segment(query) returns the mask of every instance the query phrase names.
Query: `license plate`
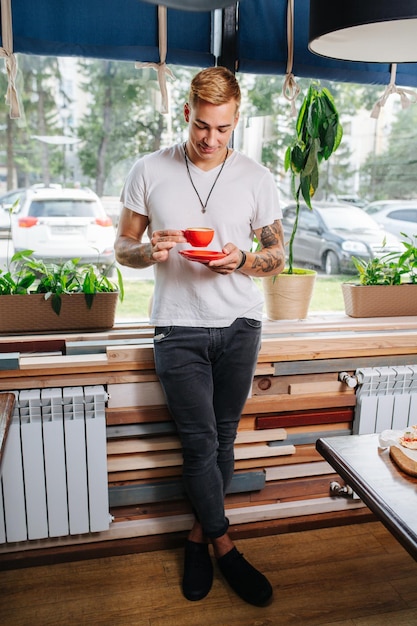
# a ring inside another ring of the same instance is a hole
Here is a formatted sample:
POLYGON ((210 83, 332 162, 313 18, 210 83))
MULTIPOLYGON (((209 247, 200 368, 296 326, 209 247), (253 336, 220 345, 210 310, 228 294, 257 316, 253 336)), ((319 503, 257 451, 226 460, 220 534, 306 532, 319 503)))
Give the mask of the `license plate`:
POLYGON ((73 235, 82 233, 83 229, 82 227, 57 226, 53 226, 52 228, 51 226, 51 233, 57 235, 73 235))

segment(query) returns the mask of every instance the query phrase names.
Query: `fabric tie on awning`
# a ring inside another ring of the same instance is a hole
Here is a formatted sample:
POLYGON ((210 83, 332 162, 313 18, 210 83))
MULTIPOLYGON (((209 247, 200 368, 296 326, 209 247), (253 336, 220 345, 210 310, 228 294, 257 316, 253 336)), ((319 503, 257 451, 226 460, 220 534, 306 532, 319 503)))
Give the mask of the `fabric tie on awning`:
POLYGON ((383 94, 375 104, 371 113, 371 118, 378 119, 381 109, 385 104, 389 96, 393 94, 396 94, 400 96, 402 109, 408 108, 411 104, 417 102, 417 94, 414 92, 405 88, 400 88, 395 85, 397 64, 392 64, 391 69, 391 76, 390 81, 383 94))
POLYGON ((294 0, 288 0, 287 9, 287 43, 288 53, 286 71, 282 92, 284 96, 291 104, 291 113, 294 118, 297 114, 295 105, 295 101, 301 91, 292 72, 293 68, 294 54, 294 0))
POLYGON ((166 64, 167 44, 167 8, 164 6, 158 5, 158 27, 160 63, 148 62, 136 62, 134 66, 138 69, 150 67, 157 71, 159 84, 162 98, 161 109, 161 113, 166 114, 169 112, 169 103, 166 79, 167 75, 174 79, 175 77, 170 69, 166 64))
POLYGON ((20 117, 20 110, 15 82, 17 73, 17 61, 13 51, 12 15, 11 10, 11 0, 1 0, 1 11, 2 39, 3 47, 0 47, 0 56, 5 58, 5 65, 8 78, 8 86, 5 98, 6 103, 10 108, 10 118, 15 119, 20 117))

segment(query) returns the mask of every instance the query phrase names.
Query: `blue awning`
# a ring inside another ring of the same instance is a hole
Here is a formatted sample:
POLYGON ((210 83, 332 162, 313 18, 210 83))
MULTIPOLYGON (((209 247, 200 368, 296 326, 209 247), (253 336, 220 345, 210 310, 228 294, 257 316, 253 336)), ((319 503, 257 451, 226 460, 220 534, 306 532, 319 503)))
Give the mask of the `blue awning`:
MULTIPOLYGON (((159 62, 157 7, 137 0, 74 0, 70 2, 50 0, 12 0, 12 9, 14 52, 54 56, 71 56, 154 62, 159 62)), ((167 62, 173 64, 200 66, 214 65, 214 57, 211 53, 211 14, 168 10, 167 14, 168 47, 167 62)))
MULTIPOLYGON (((39 55, 87 57, 150 62, 159 62, 157 6, 136 0, 40 0, 11 0, 12 8, 14 52, 39 55)), ((284 75, 287 67, 287 0, 240 0, 238 11, 238 27, 236 31, 236 69, 245 72, 284 75)), ((328 59, 309 53, 308 48, 309 0, 295 0, 294 37, 294 60, 293 73, 299 77, 324 78, 348 82, 387 84, 390 78, 390 65, 384 64, 351 62, 328 59)), ((168 39, 167 64, 203 67, 217 64, 212 48, 212 14, 208 12, 193 12, 167 9, 168 39)), ((397 65, 396 84, 417 87, 417 63, 397 65)))
MULTIPOLYGON (((285 74, 287 61, 287 0, 242 0, 239 11, 239 30, 238 35, 239 55, 239 70, 243 72, 275 74, 285 74)), ((308 49, 309 19, 309 0, 294 0, 294 57, 293 72, 295 76, 336 80, 344 82, 386 84, 390 81, 390 64, 351 62, 321 57, 312 53, 308 49)), ((417 86, 417 62, 397 65, 396 83, 402 85, 417 86)))

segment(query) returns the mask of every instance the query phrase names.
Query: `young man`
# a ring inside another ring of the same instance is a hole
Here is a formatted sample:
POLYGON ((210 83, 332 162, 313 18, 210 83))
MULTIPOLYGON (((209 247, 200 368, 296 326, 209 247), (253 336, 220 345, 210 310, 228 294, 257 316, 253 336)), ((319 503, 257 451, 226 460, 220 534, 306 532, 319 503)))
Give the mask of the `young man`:
POLYGON ((117 260, 126 266, 140 268, 155 264, 155 289, 150 322, 155 325, 154 350, 156 370, 182 444, 184 485, 196 516, 185 546, 183 593, 190 600, 200 600, 211 590, 213 567, 208 547, 210 542, 221 573, 238 595, 251 604, 262 606, 272 599, 272 588, 266 577, 249 564, 235 547, 228 533, 228 520, 225 515, 224 498, 234 472, 234 440, 243 407, 250 391, 261 340, 262 294, 250 277, 277 274, 284 268, 285 259, 278 194, 272 175, 266 168, 227 146, 239 119, 240 89, 234 74, 221 66, 200 71, 192 81, 188 100, 183 109, 188 128, 188 141, 140 158, 129 173, 121 197, 123 205, 115 247, 117 260), (215 234, 210 249, 224 252, 225 256, 207 263, 186 260, 178 251, 189 249, 183 231, 192 226, 214 228, 215 234), (254 234, 260 243, 259 251, 251 252, 254 234), (148 228, 150 243, 141 242, 148 228))

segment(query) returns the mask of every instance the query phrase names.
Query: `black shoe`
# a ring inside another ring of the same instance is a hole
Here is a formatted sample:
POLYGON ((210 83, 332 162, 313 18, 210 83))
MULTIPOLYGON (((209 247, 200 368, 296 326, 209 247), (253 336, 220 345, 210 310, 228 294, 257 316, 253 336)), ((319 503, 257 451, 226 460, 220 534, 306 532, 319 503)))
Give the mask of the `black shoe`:
POLYGON ((256 606, 265 606, 271 601, 273 593, 272 586, 264 575, 252 566, 235 547, 217 560, 220 570, 230 586, 244 601, 256 606))
POLYGON ((209 592, 211 588, 213 580, 213 565, 210 557, 208 544, 204 543, 198 543, 186 540, 184 556, 184 570, 182 587, 185 598, 191 601, 197 601, 203 599, 209 592))

